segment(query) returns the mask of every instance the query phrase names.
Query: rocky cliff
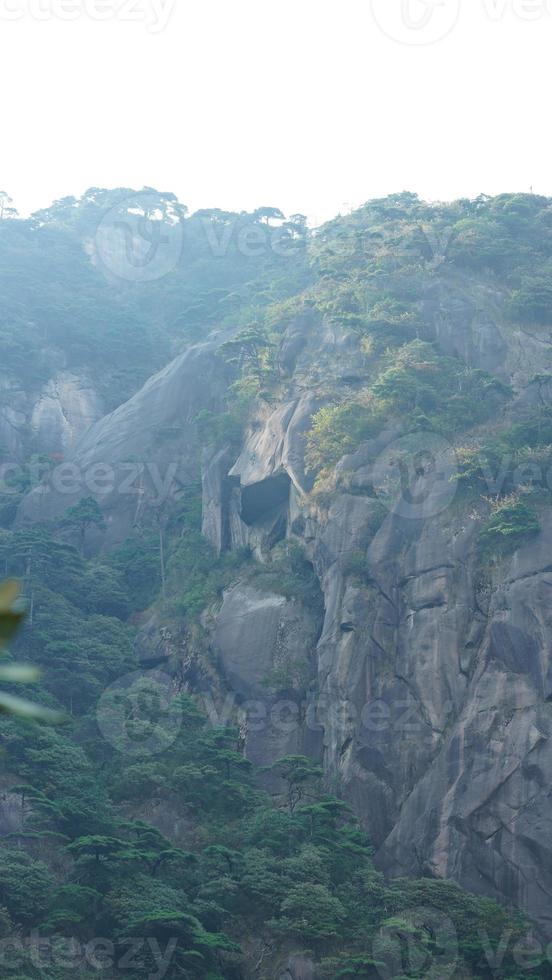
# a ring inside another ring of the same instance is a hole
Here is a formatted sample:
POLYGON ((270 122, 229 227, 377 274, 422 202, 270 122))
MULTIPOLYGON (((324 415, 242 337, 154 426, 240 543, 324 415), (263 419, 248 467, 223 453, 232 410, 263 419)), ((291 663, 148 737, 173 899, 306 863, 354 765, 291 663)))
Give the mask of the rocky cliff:
MULTIPOLYGON (((191 346, 111 414, 97 420, 98 404, 76 381, 50 382, 31 411, 35 428, 47 428, 74 468, 71 487, 62 491, 57 467, 21 502, 19 525, 60 518, 80 497, 94 495, 104 512, 107 527, 86 532, 90 554, 122 542, 137 524, 171 512, 191 484, 201 478, 203 533, 217 555, 247 552, 252 558, 202 614, 202 645, 187 662, 190 688, 210 693, 241 723, 246 755, 265 766, 286 753, 306 753, 323 762, 329 786, 351 803, 373 842, 379 866, 390 876, 424 875, 454 879, 469 890, 526 910, 546 936, 552 936, 552 820, 548 781, 552 766, 552 510, 546 485, 535 488, 535 456, 524 457, 533 472, 512 480, 513 457, 504 450, 473 492, 466 492, 464 460, 519 424, 552 407, 552 316, 529 321, 511 310, 513 292, 524 288, 483 254, 489 243, 476 223, 477 207, 471 213, 411 212, 404 200, 387 211, 356 215, 326 230, 314 248, 314 286, 279 314, 253 352, 239 321, 191 346), (377 413, 378 425, 339 430, 326 467, 312 458, 312 422, 337 405, 377 413), (528 535, 512 533, 506 547, 484 548, 481 537, 502 496, 515 507, 530 497, 538 522, 528 535), (260 347, 271 372, 261 376, 235 434, 207 431, 201 422, 233 411, 236 382, 261 362, 260 347), (430 376, 421 396, 411 396, 404 352, 394 392, 381 394, 396 366, 393 352, 414 344, 414 370, 430 376), (283 559, 293 547, 301 552, 304 576, 312 578, 307 595, 283 586, 283 559), (432 244, 427 225, 447 231, 441 254, 432 244), (228 355, 229 346, 242 344, 238 365, 228 355), (92 423, 72 449, 72 439, 87 419, 92 423)), ((155 611, 153 633, 184 628, 160 606, 155 611)), ((156 646, 150 622, 140 642, 156 646)), ((548 223, 550 204, 540 202, 540 213, 548 223)))
MULTIPOLYGON (((321 733, 323 762, 329 777, 351 803, 375 843, 379 864, 390 874, 453 877, 469 890, 526 908, 547 934, 551 933, 550 901, 552 885, 548 856, 552 832, 547 774, 552 766, 550 697, 551 553, 551 507, 542 505, 540 534, 500 561, 483 589, 476 535, 480 518, 455 500, 454 465, 444 448, 427 433, 407 452, 410 484, 392 500, 379 529, 374 533, 379 470, 403 450, 400 436, 391 431, 340 462, 346 490, 336 485, 324 507, 313 505, 304 471, 304 430, 313 411, 313 396, 299 387, 293 400, 254 423, 236 462, 213 481, 209 465, 204 472, 206 532, 217 547, 221 547, 220 527, 229 527, 229 548, 248 543, 260 558, 280 537, 300 541, 316 573, 323 595, 324 617, 312 664, 315 707, 304 705, 304 733, 321 733), (425 452, 429 458, 428 473, 415 474, 411 461, 425 452), (351 555, 362 562, 351 570, 351 555), (403 492, 411 493, 415 504, 406 501, 403 492)), ((274 597, 252 608, 247 587, 236 586, 223 603, 214 637, 230 687, 244 697, 260 666, 268 674, 267 655, 272 648, 274 597), (232 666, 232 655, 241 659, 238 673, 232 666)), ((480 312, 462 308, 450 287, 436 311, 458 349, 471 352, 472 365, 483 364, 513 381, 521 337, 486 317, 485 331, 479 334, 480 312), (481 360, 476 347, 485 346, 481 360)), ((355 341, 345 332, 321 341, 328 328, 320 322, 316 335, 316 358, 327 352, 333 377, 347 367, 355 341)), ((550 349, 537 344, 532 369, 552 366, 550 349)), ((514 390, 520 403, 528 394, 522 384, 514 390)), ((262 736, 250 734, 252 753, 262 736)), ((443 339, 428 318, 428 331, 443 339)), ((218 456, 210 465, 220 468, 224 461, 218 456)))

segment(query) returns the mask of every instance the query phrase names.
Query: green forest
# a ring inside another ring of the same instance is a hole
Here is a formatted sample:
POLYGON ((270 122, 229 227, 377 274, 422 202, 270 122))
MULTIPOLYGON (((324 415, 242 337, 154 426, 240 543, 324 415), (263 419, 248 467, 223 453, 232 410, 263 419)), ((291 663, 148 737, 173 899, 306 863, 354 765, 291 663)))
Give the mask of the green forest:
MULTIPOLYGON (((27 425, 15 463, 9 447, 0 445, 0 516, 0 578, 11 584, 0 590, 0 799, 0 975, 17 980, 118 980, 242 980, 284 977, 290 955, 314 963, 313 980, 442 977, 532 979, 552 976, 544 957, 514 955, 534 932, 523 913, 436 877, 386 878, 376 866, 369 827, 363 827, 318 758, 287 754, 264 768, 247 759, 237 718, 218 726, 206 712, 204 693, 217 668, 206 638, 206 621, 233 582, 258 580, 320 614, 320 590, 298 539, 281 543, 261 563, 250 547, 216 552, 202 534, 201 459, 228 448, 237 456, 253 409, 273 410, 282 400, 292 374, 318 399, 304 442, 310 504, 323 519, 337 491, 371 495, 371 490, 350 488, 342 462, 394 424, 402 437, 431 431, 453 444, 456 463, 456 508, 477 516, 476 546, 481 580, 487 584, 515 549, 538 534, 551 490, 544 482, 512 479, 518 467, 552 468, 552 408, 537 396, 512 416, 514 393, 508 378, 439 344, 427 329, 427 307, 449 283, 460 293, 480 289, 506 326, 540 335, 552 321, 552 201, 527 193, 429 206, 408 192, 376 200, 311 232, 303 215, 284 216, 276 207, 235 214, 214 209, 189 214, 173 195, 150 190, 162 221, 183 226, 180 260, 165 277, 149 282, 120 282, 91 257, 90 243, 106 210, 141 203, 138 191, 91 189, 80 199, 66 198, 24 220, 5 207, 0 222, 0 403, 10 406, 14 391, 38 392, 62 351, 66 370, 86 372, 110 413, 174 357, 213 334, 222 337, 216 356, 227 379, 223 404, 192 419, 198 436, 197 477, 162 514, 146 513, 114 549, 90 548, 90 534, 105 531, 106 518, 93 496, 82 496, 60 519, 31 524, 19 520, 19 507, 33 485, 60 462, 37 447, 36 432, 27 425), (344 376, 323 361, 284 361, 281 344, 291 321, 303 316, 348 330, 354 342, 354 367, 344 376), (178 656, 146 666, 137 655, 136 636, 151 613, 179 626, 196 667, 196 684, 178 656), (496 493, 488 490, 487 470, 496 473, 506 455, 512 462, 496 493), (439 915, 455 924, 452 947, 444 941, 439 915), (437 910, 433 928, 411 911, 437 910)), ((362 554, 349 553, 346 573, 363 582, 362 554)), ((526 385, 536 394, 552 381, 552 374, 533 372, 526 385)), ((375 508, 374 536, 389 510, 375 508)), ((292 681, 270 680, 284 694, 292 681)), ((159 434, 159 441, 180 438, 173 431, 159 434)))

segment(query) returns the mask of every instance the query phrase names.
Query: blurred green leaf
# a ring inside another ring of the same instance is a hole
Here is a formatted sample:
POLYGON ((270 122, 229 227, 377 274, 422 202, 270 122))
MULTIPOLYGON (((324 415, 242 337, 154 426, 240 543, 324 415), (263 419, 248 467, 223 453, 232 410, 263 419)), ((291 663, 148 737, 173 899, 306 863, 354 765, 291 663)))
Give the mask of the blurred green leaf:
POLYGON ((30 665, 18 664, 8 664, 0 665, 0 682, 23 683, 32 683, 37 681, 40 676, 40 670, 30 665))
POLYGON ((0 691, 0 713, 4 713, 18 716, 28 718, 47 721, 51 723, 58 723, 64 720, 64 716, 60 713, 44 708, 29 701, 0 691))
MULTIPOLYGON (((20 596, 20 587, 18 582, 13 579, 0 584, 0 646, 12 636, 24 617, 24 613, 18 610, 14 610, 13 606, 20 596)), ((25 699, 0 691, 0 714, 6 714, 55 723, 63 721, 64 717, 61 713, 44 708, 25 699)), ((30 665, 11 663, 0 664, 0 682, 23 683, 32 683, 38 679, 40 672, 30 665)))
POLYGON ((8 580, 0 586, 0 645, 9 640, 20 624, 24 617, 23 611, 13 609, 14 602, 18 599, 20 592, 19 584, 14 580, 8 580))

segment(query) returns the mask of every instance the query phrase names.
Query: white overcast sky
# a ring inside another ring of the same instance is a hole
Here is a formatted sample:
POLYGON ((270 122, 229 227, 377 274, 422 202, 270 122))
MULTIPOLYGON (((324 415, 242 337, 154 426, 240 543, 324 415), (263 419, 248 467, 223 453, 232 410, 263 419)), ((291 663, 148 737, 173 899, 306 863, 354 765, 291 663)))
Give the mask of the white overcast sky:
POLYGON ((24 214, 92 186, 152 187, 174 191, 189 208, 216 207, 239 210, 274 204, 288 213, 303 211, 315 223, 374 197, 408 188, 431 200, 515 190, 552 194, 551 81, 552 0, 155 0, 0 0, 2 115, 0 183, 24 214), (170 17, 164 29, 155 31, 160 3, 170 17))

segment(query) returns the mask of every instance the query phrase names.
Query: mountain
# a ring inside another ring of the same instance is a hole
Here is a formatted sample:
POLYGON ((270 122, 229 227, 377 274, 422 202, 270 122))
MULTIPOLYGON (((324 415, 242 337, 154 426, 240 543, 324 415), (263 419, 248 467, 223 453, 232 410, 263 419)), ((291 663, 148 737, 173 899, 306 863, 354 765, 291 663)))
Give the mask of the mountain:
POLYGON ((287 219, 274 207, 237 215, 215 210, 189 216, 172 194, 91 189, 80 201, 66 199, 27 221, 9 220, 0 225, 0 265, 7 281, 1 302, 2 376, 0 439, 3 452, 0 547, 6 575, 19 575, 31 610, 14 652, 43 666, 43 696, 70 716, 57 731, 4 720, 4 880, 0 869, 0 898, 10 930, 28 922, 86 942, 101 934, 117 947, 124 935, 143 937, 136 977, 152 967, 144 937, 181 941, 166 976, 249 978, 525 976, 521 946, 533 942, 532 976, 550 976, 543 945, 552 938, 549 790, 551 715, 552 315, 552 201, 529 194, 429 205, 408 192, 377 200, 310 233, 300 215, 287 219), (23 914, 10 884, 17 861, 44 886, 41 907, 23 914), (508 934, 500 964, 489 953, 508 934), (409 936, 418 954, 400 962, 409 936), (142 715, 154 696, 157 724, 142 715))

